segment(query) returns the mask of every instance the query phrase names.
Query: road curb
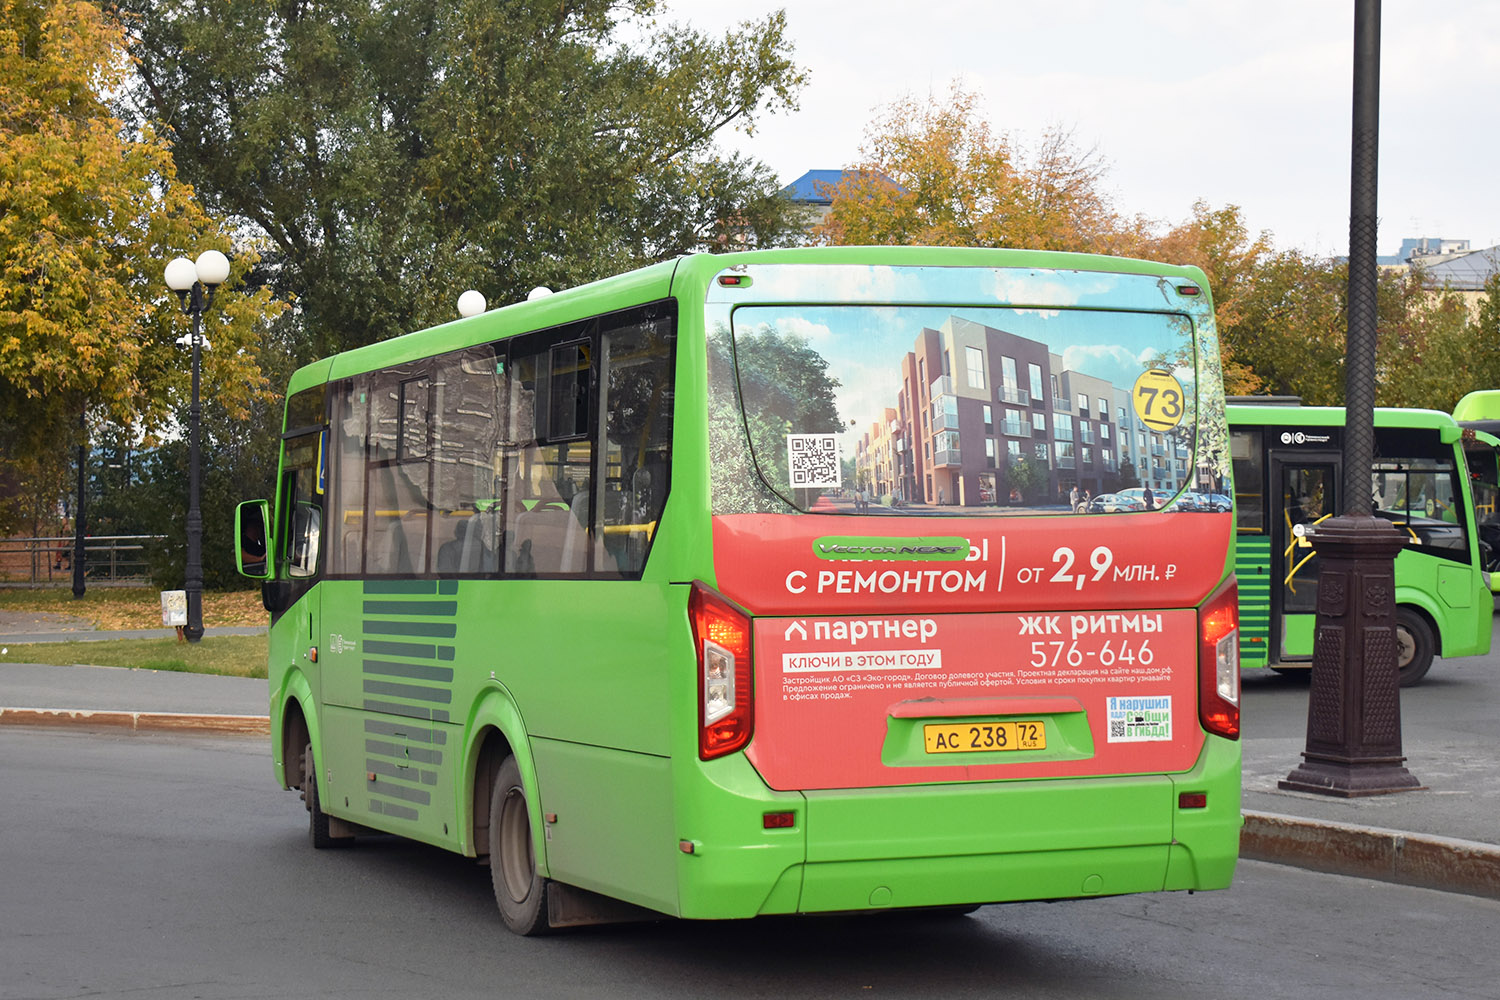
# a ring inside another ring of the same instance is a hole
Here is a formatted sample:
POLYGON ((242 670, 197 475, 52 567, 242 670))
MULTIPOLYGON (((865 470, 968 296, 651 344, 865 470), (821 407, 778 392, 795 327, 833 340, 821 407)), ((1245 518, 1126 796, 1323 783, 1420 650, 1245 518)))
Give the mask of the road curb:
POLYGON ((150 731, 217 733, 247 735, 269 735, 269 717, 263 716, 183 713, 17 708, 0 708, 0 725, 10 725, 43 727, 76 725, 88 727, 150 731))
POLYGON ((1274 814, 1245 811, 1241 837, 1241 856, 1333 873, 1500 899, 1500 847, 1478 842, 1274 814))

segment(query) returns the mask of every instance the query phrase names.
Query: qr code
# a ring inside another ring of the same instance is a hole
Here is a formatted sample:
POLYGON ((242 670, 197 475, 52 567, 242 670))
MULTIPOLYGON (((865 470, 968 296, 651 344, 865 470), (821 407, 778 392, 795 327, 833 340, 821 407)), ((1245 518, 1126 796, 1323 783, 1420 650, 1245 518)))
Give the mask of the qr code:
POLYGON ((1109 727, 1109 738, 1112 740, 1123 739, 1126 734, 1126 724, 1123 719, 1110 720, 1109 727))
POLYGON ((788 434, 787 438, 790 479, 792 488, 838 488, 841 484, 841 470, 836 436, 832 434, 788 434))

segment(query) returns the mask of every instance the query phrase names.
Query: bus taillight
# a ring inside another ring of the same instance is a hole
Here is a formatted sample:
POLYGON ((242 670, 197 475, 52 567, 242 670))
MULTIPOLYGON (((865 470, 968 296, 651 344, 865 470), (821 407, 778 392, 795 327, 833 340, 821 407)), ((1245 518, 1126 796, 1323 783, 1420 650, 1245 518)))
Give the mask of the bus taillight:
POLYGON ((707 760, 742 749, 751 739, 754 719, 751 674, 751 622, 747 615, 704 585, 695 582, 690 596, 689 607, 699 666, 700 759, 707 760))
POLYGON ((1239 699, 1240 695, 1238 646, 1238 609, 1237 586, 1232 578, 1213 595, 1200 611, 1199 708, 1201 724, 1209 732, 1231 739, 1238 739, 1240 727, 1239 699))

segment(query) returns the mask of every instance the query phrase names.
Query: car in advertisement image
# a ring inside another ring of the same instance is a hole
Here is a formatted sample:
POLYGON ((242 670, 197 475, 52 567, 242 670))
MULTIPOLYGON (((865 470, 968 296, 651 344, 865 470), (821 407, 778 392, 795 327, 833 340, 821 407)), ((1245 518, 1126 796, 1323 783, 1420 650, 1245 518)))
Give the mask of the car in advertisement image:
POLYGON ((1146 506, 1143 500, 1121 494, 1107 493, 1092 498, 1085 507, 1087 513, 1114 513, 1124 511, 1144 511, 1146 506))
POLYGON ((1224 494, 1209 492, 1187 491, 1176 502, 1176 509, 1218 513, 1227 512, 1232 509, 1232 503, 1229 497, 1224 494))
POLYGON ((1165 497, 1163 493, 1156 491, 1151 491, 1152 501, 1148 503, 1147 498, 1147 489, 1138 487, 1118 490, 1115 495, 1138 504, 1137 510, 1159 509, 1165 497))

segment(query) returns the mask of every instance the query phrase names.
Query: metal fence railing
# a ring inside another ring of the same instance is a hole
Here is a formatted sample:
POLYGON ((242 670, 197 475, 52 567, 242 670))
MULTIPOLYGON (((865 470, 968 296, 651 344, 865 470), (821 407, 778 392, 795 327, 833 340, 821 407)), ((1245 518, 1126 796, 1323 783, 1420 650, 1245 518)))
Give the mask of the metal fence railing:
MULTIPOLYGON (((0 583, 43 587, 70 585, 73 578, 74 537, 22 537, 0 538, 0 583)), ((85 538, 85 567, 87 581, 100 584, 123 583, 139 584, 148 581, 149 571, 146 549, 148 545, 165 537, 152 535, 121 535, 117 536, 89 536, 85 538)))

